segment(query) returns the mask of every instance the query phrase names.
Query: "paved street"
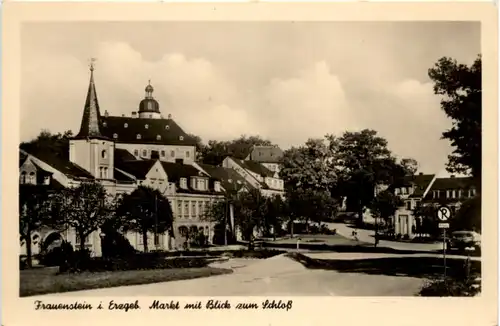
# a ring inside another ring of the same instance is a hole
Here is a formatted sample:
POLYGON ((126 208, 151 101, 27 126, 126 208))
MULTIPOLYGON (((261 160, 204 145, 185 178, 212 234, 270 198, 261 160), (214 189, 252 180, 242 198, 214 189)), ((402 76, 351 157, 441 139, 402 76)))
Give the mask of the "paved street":
MULTIPOLYGON (((153 284, 93 290, 58 294, 56 295, 68 297, 75 296, 246 296, 250 295, 261 296, 265 295, 304 296, 408 296, 415 295, 425 280, 420 278, 383 275, 373 275, 361 273, 348 273, 329 270, 316 270, 306 269, 303 265, 284 256, 280 255, 275 257, 263 260, 243 259, 231 259, 230 261, 212 265, 224 268, 232 268, 235 273, 227 275, 196 279, 153 284)), ((357 259, 358 255, 350 253, 310 254, 316 258, 339 259, 357 259)), ((371 254, 362 254, 366 258, 371 258, 371 254)), ((380 258, 381 254, 375 254, 372 258, 380 258)))

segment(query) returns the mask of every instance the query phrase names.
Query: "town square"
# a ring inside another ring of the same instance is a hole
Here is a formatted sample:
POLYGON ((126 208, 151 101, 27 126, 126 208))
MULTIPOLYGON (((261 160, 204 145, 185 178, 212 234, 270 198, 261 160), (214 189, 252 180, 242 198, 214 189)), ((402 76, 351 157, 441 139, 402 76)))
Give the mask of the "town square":
POLYGON ((155 25, 140 27, 136 38, 118 23, 71 26, 73 35, 87 35, 80 45, 71 37, 54 40, 48 48, 42 39, 61 25, 31 26, 24 31, 28 40, 23 75, 27 80, 22 112, 19 169, 20 296, 42 299, 46 297, 195 296, 478 296, 481 292, 482 62, 478 24, 467 22, 374 23, 298 24, 282 23, 255 25, 244 23, 223 27, 221 23, 155 25), (345 30, 349 25, 351 38, 338 38, 340 51, 320 40, 326 29, 345 30), (210 41, 191 42, 188 35, 210 29, 210 41), (217 40, 226 37, 241 43, 219 52, 217 40), (59 48, 66 55, 48 65, 49 49, 59 48), (167 34, 163 47, 149 40, 167 34), (240 40, 246 38, 256 41, 255 50, 240 40), (173 36, 162 29, 182 32, 185 38, 173 36), (266 48, 270 56, 251 57, 266 48), (312 50, 297 48, 297 42, 307 43, 312 50), (312 42, 304 31, 318 36, 319 41, 312 42), (412 51, 408 39, 417 40, 412 51), (263 35, 273 35, 273 43, 263 35))

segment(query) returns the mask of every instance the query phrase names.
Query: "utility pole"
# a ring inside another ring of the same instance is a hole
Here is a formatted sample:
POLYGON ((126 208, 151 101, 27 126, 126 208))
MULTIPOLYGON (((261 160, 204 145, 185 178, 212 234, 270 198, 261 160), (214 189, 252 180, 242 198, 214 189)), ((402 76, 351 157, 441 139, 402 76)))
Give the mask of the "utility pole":
POLYGON ((157 199, 157 195, 155 192, 155 227, 154 240, 156 249, 158 249, 159 243, 158 235, 157 231, 158 221, 158 214, 157 199))

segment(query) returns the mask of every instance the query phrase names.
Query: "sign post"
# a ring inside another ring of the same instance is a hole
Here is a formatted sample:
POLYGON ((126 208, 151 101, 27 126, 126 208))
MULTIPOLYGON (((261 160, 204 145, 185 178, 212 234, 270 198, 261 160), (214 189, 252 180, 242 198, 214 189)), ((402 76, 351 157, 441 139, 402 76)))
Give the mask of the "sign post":
POLYGON ((446 283, 446 272, 447 274, 446 267, 446 229, 449 228, 449 223, 447 223, 448 220, 451 216, 451 211, 449 207, 445 206, 442 206, 438 208, 437 213, 437 217, 440 222, 438 225, 439 228, 443 229, 443 252, 444 280, 446 283))

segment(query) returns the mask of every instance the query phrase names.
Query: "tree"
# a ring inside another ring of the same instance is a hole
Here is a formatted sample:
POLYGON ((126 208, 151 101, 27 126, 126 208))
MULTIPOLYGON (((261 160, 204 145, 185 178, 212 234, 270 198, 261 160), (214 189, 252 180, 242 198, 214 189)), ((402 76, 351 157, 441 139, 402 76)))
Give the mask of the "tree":
MULTIPOLYGON (((292 190, 288 190, 286 194, 287 196, 287 208, 290 214, 290 221, 292 225, 295 220, 303 220, 306 224, 306 229, 308 233, 309 221, 318 223, 329 220, 331 218, 336 214, 339 204, 337 200, 332 197, 329 191, 309 188, 304 189, 302 188, 297 188, 292 190)), ((291 230, 292 235, 293 237, 293 230, 291 230)))
POLYGON ((443 96, 440 107, 453 122, 452 128, 442 133, 444 139, 448 139, 454 148, 452 154, 448 156, 447 168, 449 172, 471 174, 479 184, 481 179, 482 119, 482 66, 480 54, 471 66, 460 64, 454 59, 447 57, 441 58, 428 72, 429 77, 434 83, 434 90, 435 94, 443 96))
POLYGON ((202 141, 201 137, 198 136, 193 134, 188 134, 189 137, 196 141, 196 161, 202 161, 203 157, 204 149, 205 151, 205 146, 202 141))
POLYGON ((309 139, 304 146, 298 147, 293 147, 285 151, 282 160, 282 167, 280 171, 280 176, 284 181, 286 189, 294 189, 298 187, 303 189, 324 190, 331 190, 332 185, 337 181, 337 172, 332 161, 333 154, 331 149, 335 140, 333 139, 329 142, 322 139, 309 139))
POLYGON ((249 249, 251 249, 254 231, 255 229, 264 227, 264 216, 266 216, 267 212, 266 200, 258 189, 253 189, 248 192, 240 194, 234 202, 235 224, 241 231, 244 239, 249 240, 249 249))
POLYGON ((124 195, 119 204, 117 214, 123 222, 124 230, 132 230, 141 233, 144 246, 144 251, 148 253, 148 232, 155 233, 155 243, 157 234, 162 234, 173 229, 173 213, 168 199, 163 196, 159 190, 144 186, 140 186, 130 194, 124 195))
POLYGON ((336 192, 347 197, 347 204, 349 208, 358 213, 359 222, 361 222, 364 210, 369 206, 374 198, 376 186, 384 184, 389 185, 394 183, 396 178, 400 178, 404 176, 405 172, 401 165, 397 163, 391 152, 388 148, 388 144, 385 139, 377 135, 377 131, 366 129, 359 132, 345 132, 338 140, 335 156, 340 169, 336 192))
POLYGON ((107 221, 114 217, 116 205, 115 197, 108 194, 103 186, 95 181, 87 181, 81 183, 79 186, 66 188, 62 190, 55 195, 55 205, 58 211, 57 214, 60 218, 60 225, 64 227, 69 227, 74 229, 79 239, 80 252, 85 249, 85 241, 92 232, 96 231, 107 221))
POLYGON ((243 135, 238 138, 231 141, 225 141, 209 140, 207 146, 203 146, 202 153, 203 163, 207 164, 216 165, 220 165, 226 156, 233 156, 240 159, 244 159, 249 153, 250 147, 261 145, 266 146, 270 146, 272 145, 271 141, 263 139, 259 136, 249 136, 243 135))
POLYGON ((391 190, 385 190, 378 193, 374 199, 370 206, 370 210, 375 218, 375 245, 377 244, 378 226, 377 219, 380 218, 385 221, 386 226, 390 217, 394 216, 397 208, 403 205, 403 201, 400 197, 395 195, 391 190))
POLYGON ((71 130, 66 131, 63 133, 52 134, 49 130, 42 130, 40 134, 34 139, 28 142, 21 142, 20 148, 29 152, 35 152, 39 153, 42 152, 46 154, 56 156, 65 159, 69 159, 69 140, 73 135, 71 130))
POLYGON ((281 229, 281 225, 283 221, 284 217, 284 201, 280 195, 273 195, 269 197, 266 197, 265 202, 266 200, 266 206, 264 218, 264 227, 269 234, 271 229, 273 230, 272 234, 275 241, 277 232, 281 229))
POLYGON ((481 233, 481 196, 479 195, 473 198, 469 199, 462 204, 460 208, 456 213, 450 220, 450 228, 453 230, 472 230, 481 233))
POLYGON ((400 164, 403 170, 405 171, 402 172, 406 175, 415 175, 415 174, 418 170, 418 163, 415 159, 411 158, 403 158, 400 162, 400 164))
POLYGON ((32 233, 38 230, 44 225, 49 224, 50 219, 51 205, 50 193, 46 186, 22 184, 19 188, 19 208, 20 216, 19 220, 20 226, 20 240, 26 244, 27 267, 32 267, 32 233))

